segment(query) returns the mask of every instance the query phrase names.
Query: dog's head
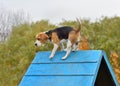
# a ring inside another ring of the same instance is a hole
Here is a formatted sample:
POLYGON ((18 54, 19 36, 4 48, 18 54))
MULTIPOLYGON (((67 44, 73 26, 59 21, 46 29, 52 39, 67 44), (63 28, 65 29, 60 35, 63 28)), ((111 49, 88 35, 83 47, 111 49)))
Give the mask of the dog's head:
POLYGON ((35 46, 45 46, 43 45, 47 42, 48 38, 48 35, 43 32, 41 32, 36 35, 36 39, 35 46))

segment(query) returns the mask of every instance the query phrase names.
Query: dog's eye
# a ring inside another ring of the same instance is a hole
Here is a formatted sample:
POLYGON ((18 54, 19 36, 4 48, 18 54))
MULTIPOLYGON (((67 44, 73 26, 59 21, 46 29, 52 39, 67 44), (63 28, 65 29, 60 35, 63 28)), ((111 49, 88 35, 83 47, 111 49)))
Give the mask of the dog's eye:
POLYGON ((37 38, 37 40, 42 40, 39 38, 37 38))

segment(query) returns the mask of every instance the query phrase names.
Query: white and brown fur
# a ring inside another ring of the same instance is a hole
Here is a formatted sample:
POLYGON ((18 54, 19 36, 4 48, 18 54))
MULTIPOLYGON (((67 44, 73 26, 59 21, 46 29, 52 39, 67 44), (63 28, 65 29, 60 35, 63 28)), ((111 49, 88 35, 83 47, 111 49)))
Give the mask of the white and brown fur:
POLYGON ((55 54, 55 53, 57 50, 59 46, 59 45, 63 45, 61 46, 63 50, 64 48, 64 47, 63 43, 66 42, 67 42, 67 44, 66 53, 64 57, 62 57, 63 60, 67 58, 70 53, 72 49, 73 46, 73 51, 77 50, 78 46, 78 42, 80 41, 80 35, 81 25, 79 21, 78 20, 79 24, 79 27, 76 29, 72 27, 66 26, 60 27, 53 30, 52 30, 45 32, 41 32, 36 35, 36 40, 35 45, 38 46, 44 46, 44 45, 47 41, 51 41, 54 45, 54 47, 49 58, 53 58, 55 54))

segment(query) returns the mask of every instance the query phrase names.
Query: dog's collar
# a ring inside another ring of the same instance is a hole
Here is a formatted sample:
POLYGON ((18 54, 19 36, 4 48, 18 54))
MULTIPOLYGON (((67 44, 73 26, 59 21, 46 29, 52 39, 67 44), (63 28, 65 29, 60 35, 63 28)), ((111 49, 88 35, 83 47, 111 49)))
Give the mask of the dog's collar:
POLYGON ((51 42, 51 38, 53 30, 48 30, 50 31, 46 31, 45 34, 47 34, 49 38, 48 38, 51 42))

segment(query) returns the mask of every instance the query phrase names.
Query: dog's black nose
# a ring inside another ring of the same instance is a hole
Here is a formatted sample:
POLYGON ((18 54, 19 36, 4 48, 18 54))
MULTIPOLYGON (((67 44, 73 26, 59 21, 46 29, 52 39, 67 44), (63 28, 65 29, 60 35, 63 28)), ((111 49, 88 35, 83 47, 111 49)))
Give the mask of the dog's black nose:
POLYGON ((37 46, 37 43, 35 43, 35 46, 37 46))

